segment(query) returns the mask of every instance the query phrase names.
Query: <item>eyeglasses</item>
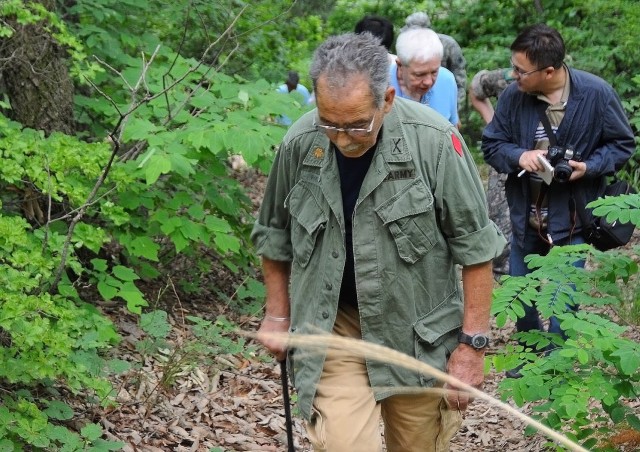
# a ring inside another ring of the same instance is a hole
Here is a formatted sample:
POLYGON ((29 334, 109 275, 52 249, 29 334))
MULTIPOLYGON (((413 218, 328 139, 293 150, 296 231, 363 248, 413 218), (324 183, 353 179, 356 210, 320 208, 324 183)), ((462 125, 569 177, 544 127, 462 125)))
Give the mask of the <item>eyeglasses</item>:
POLYGON ((519 77, 524 77, 534 73, 538 72, 543 70, 547 68, 541 68, 529 71, 524 71, 518 67, 511 60, 511 63, 512 69, 514 73, 518 74, 519 77))
POLYGON ((352 137, 356 137, 363 138, 368 136, 372 131, 375 119, 375 115, 374 115, 368 128, 341 128, 322 124, 318 124, 316 119, 314 119, 313 125, 317 128, 321 130, 328 135, 336 135, 340 132, 346 133, 348 135, 352 137))

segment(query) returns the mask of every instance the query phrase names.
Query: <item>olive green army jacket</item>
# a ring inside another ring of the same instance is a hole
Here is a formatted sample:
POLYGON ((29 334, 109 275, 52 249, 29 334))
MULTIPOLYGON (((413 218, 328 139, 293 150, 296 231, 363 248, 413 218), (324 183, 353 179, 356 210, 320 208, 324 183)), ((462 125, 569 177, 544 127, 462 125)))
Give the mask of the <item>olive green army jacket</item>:
MULTIPOLYGON (((498 228, 489 220, 484 192, 474 161, 456 129, 435 111, 416 102, 396 98, 392 110, 386 115, 372 162, 363 182, 353 215, 353 240, 357 294, 363 340, 393 348, 445 371, 447 358, 457 345, 457 334, 462 323, 463 296, 454 264, 465 266, 487 262, 501 254, 506 242, 498 228)), ((316 334, 320 331, 331 332, 335 321, 345 260, 345 227, 336 152, 325 134, 313 126, 314 110, 292 125, 277 153, 268 181, 265 196, 251 236, 259 254, 272 260, 291 262, 290 288, 291 332, 295 334, 316 334)), ((325 355, 294 349, 289 355, 293 383, 297 389, 299 407, 304 417, 309 419, 316 386, 322 370, 325 355)), ((367 360, 368 375, 377 400, 402 391, 402 387, 427 387, 435 384, 432 378, 390 364, 367 360)))

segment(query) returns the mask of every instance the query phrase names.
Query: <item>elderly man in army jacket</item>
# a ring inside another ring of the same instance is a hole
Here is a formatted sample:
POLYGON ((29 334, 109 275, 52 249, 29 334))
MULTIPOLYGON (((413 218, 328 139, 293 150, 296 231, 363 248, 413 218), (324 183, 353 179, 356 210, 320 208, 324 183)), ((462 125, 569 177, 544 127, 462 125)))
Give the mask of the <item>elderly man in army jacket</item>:
POLYGON ((316 50, 310 71, 318 106, 291 126, 276 155, 252 237, 262 260, 267 292, 265 314, 257 337, 280 360, 287 357, 298 394, 298 405, 315 451, 382 451, 379 419, 383 420, 387 451, 444 451, 461 423, 460 411, 468 407, 468 393, 451 390, 446 396, 429 388, 442 385, 429 376, 342 350, 319 352, 295 348, 287 352, 285 342, 268 334, 289 331, 295 335, 323 332, 387 346, 429 364, 475 387, 482 385, 492 286, 491 259, 500 254, 506 241, 488 217, 482 186, 473 160, 456 128, 435 112, 409 100, 396 99, 389 81, 387 52, 371 34, 332 36, 316 50), (462 265, 462 289, 455 265, 462 265))

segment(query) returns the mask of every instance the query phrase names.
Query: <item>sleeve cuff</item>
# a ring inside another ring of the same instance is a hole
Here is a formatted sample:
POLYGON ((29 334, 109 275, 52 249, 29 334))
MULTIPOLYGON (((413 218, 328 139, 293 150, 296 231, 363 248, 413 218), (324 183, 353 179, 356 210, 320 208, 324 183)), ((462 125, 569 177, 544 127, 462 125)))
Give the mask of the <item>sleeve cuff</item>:
POLYGON ((293 257, 289 231, 287 230, 272 228, 262 225, 256 222, 251 233, 251 239, 256 246, 257 254, 272 260, 288 262, 292 261, 293 257))
POLYGON ((501 255, 507 243, 507 241, 502 233, 494 223, 490 222, 486 227, 466 235, 454 238, 449 240, 449 245, 456 263, 461 265, 466 266, 487 262, 501 255))

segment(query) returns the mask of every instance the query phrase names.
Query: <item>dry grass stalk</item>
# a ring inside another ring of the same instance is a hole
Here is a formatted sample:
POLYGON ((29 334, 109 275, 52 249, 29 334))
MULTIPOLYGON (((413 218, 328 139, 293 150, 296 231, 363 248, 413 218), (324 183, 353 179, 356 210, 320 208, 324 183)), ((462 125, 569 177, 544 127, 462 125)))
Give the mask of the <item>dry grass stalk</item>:
MULTIPOLYGON (((546 426, 526 415, 509 405, 429 365, 393 349, 359 340, 332 335, 322 334, 299 335, 282 333, 272 333, 273 338, 284 341, 290 347, 302 348, 309 350, 330 348, 337 350, 348 350, 361 356, 396 365, 425 374, 429 375, 440 381, 460 389, 468 393, 473 397, 481 399, 506 411, 574 452, 589 452, 589 451, 558 432, 546 426)), ((251 333, 251 337, 255 337, 255 333, 251 333)))

